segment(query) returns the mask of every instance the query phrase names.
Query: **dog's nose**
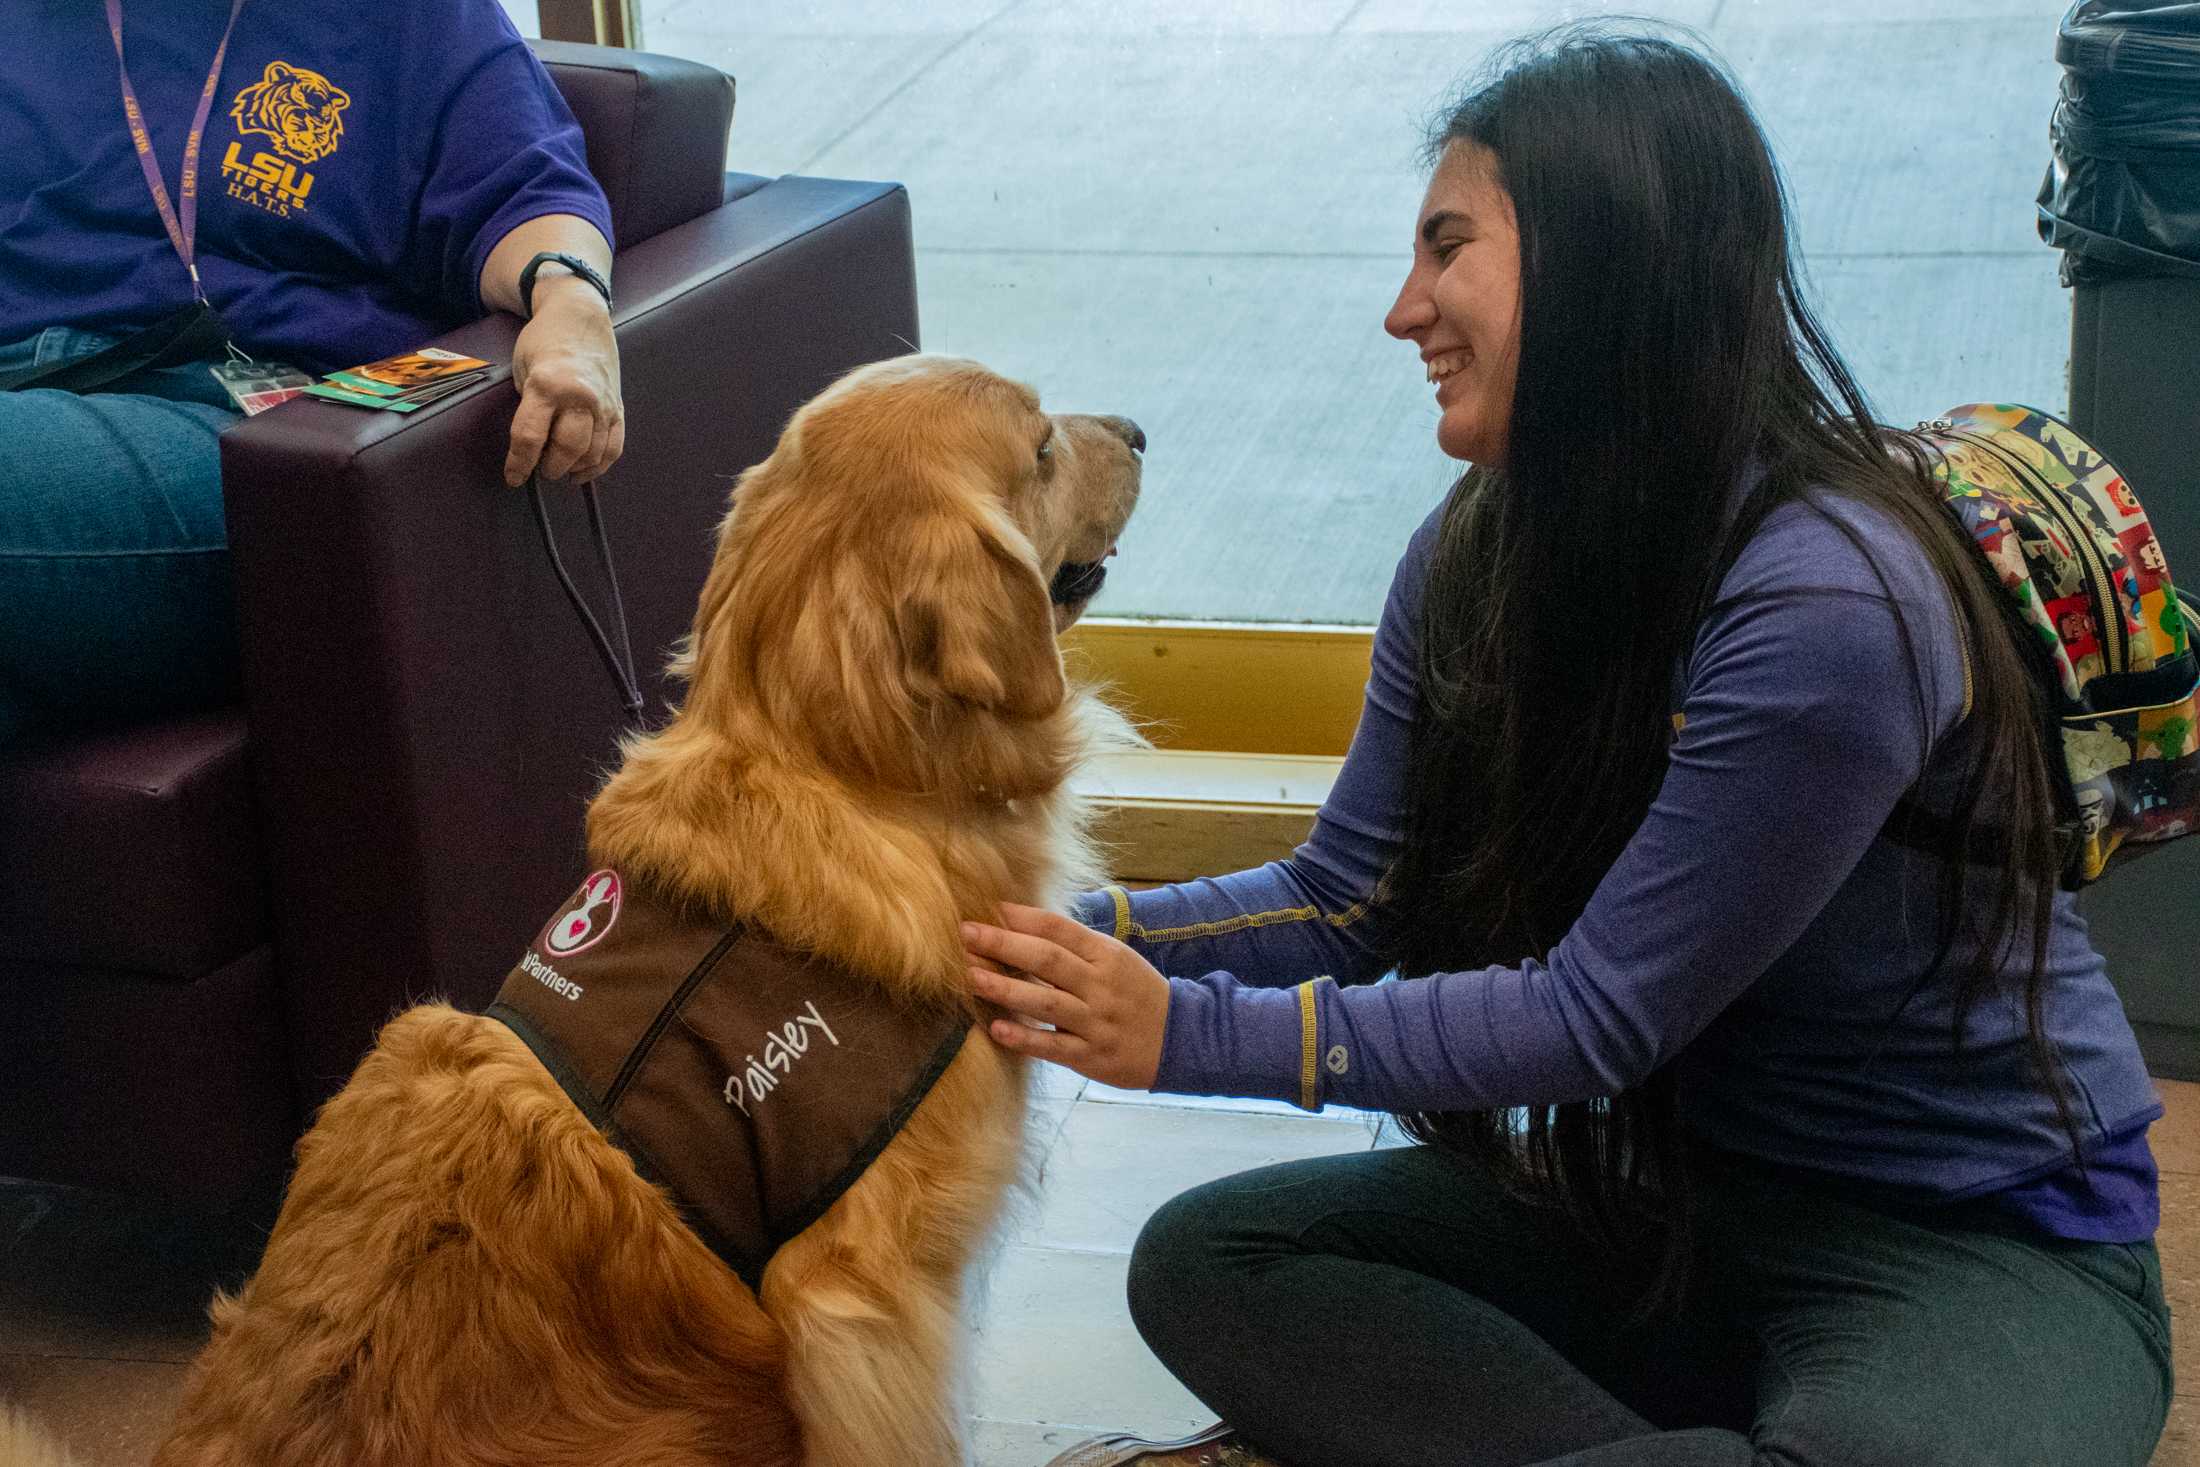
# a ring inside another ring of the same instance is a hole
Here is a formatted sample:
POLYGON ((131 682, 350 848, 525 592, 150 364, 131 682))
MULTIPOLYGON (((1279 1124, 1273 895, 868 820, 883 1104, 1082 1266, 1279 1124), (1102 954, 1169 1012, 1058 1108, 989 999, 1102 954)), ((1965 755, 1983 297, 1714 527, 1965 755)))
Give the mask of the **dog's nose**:
POLYGON ((1146 437, 1139 425, 1129 418, 1120 416, 1109 416, 1102 421, 1135 451, 1142 452, 1146 449, 1147 443, 1146 437))

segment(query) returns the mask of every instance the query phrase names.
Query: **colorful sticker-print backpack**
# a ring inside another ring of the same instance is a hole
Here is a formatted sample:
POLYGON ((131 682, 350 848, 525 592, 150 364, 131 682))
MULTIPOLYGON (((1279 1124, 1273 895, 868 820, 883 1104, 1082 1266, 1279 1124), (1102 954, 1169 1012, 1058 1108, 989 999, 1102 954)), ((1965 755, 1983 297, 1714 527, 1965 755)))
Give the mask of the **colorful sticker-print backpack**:
POLYGON ((1947 506, 1973 538, 2004 593, 2013 628, 2028 642, 2027 660, 2051 696, 2050 759, 2071 851, 2062 884, 2074 888, 2098 879, 2117 862, 2200 828, 2200 657, 2193 644, 2200 605, 2175 590, 2164 554, 2138 498, 2113 465, 2068 425, 2043 412, 2017 405, 1972 403, 1921 425, 1916 435, 1936 456, 1934 475, 1946 488, 1947 506))

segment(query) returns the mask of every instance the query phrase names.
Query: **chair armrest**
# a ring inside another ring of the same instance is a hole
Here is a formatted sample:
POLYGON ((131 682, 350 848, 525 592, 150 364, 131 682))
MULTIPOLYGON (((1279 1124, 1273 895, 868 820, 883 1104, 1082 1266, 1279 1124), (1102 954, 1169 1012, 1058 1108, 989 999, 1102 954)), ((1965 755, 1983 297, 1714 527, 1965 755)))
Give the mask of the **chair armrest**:
MULTIPOLYGON (((500 480, 515 392, 501 364, 486 384, 403 418, 300 398, 231 429, 222 445, 253 766, 270 844, 276 948, 304 1104, 317 1103, 347 1076, 377 1026, 407 1002, 438 994, 478 1007, 581 872, 583 805, 614 760, 621 715, 610 682, 553 577, 524 495, 500 480)), ((656 717, 675 690, 661 674, 673 642, 688 629, 733 478, 768 452, 793 409, 851 367, 905 350, 918 336, 907 197, 898 186, 786 178, 625 252, 616 320, 629 429, 626 455, 600 488, 641 681, 656 717)), ((567 567, 601 611, 606 599, 575 493, 556 485, 545 492, 567 567)), ((499 315, 449 333, 436 344, 508 364, 519 322, 499 315)))

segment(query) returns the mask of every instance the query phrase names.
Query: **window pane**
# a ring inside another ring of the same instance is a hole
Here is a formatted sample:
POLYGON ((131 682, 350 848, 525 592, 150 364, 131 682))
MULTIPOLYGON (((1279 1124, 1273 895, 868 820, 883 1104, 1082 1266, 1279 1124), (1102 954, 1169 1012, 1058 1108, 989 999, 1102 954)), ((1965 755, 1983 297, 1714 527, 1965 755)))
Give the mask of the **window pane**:
MULTIPOLYGON (((1148 429, 1148 493, 1096 610, 1104 614, 1362 623, 1373 619, 1406 536, 1442 498, 1455 469, 1433 446, 1434 406, 1414 349, 1386 338, 1379 324, 1402 275, 1424 178, 1416 160, 1421 120, 1493 44, 1563 12, 1514 0, 817 0, 676 0, 646 10, 645 46, 718 64, 739 79, 732 168, 903 180, 913 199, 925 348, 976 357, 1041 389, 1049 407, 1127 413, 1148 429)), ((2029 0, 1676 0, 1659 14, 1700 28, 1739 74, 1785 166, 1812 288, 1828 325, 1885 420, 1906 424, 1960 402, 1992 398, 2063 408, 2069 303, 2032 225, 2058 71, 2052 55, 2058 8, 2029 0)))

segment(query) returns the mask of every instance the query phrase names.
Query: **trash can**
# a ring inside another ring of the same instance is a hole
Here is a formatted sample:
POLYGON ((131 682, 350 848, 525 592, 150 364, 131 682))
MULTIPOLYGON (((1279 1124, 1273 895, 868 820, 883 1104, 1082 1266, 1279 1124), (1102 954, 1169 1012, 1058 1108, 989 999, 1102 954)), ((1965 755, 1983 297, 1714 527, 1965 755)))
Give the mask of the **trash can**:
MULTIPOLYGON (((2037 202, 2041 237, 2064 252, 2060 271, 2074 298, 2069 407, 2072 424, 2116 463, 2143 499, 2179 584, 2200 589, 2200 0, 2078 0, 2059 24, 2056 53, 2065 71, 2050 126, 2052 161, 2037 202)), ((2156 1076, 2200 1081, 2200 837, 2189 837, 2087 889, 2080 903, 2156 1076)))

